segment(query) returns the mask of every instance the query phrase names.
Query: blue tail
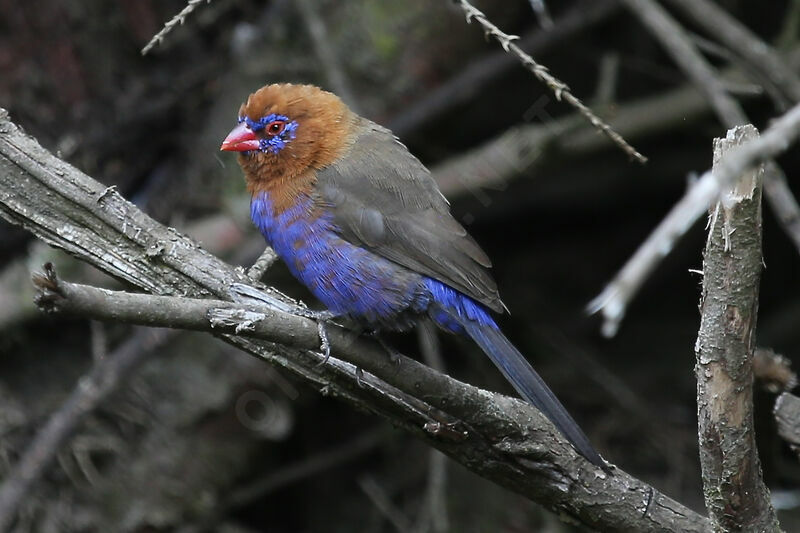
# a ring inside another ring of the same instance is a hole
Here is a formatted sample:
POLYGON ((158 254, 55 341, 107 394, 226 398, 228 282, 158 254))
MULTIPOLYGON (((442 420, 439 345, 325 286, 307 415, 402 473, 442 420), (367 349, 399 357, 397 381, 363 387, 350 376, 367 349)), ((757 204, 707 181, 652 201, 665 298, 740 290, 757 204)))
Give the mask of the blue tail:
POLYGON ((503 334, 485 309, 479 304, 457 291, 431 279, 427 284, 432 291, 434 301, 439 305, 433 305, 429 312, 434 321, 444 329, 458 333, 466 333, 477 343, 521 396, 543 413, 572 444, 580 454, 592 463, 605 469, 607 465, 592 445, 587 437, 546 384, 525 358, 503 334))

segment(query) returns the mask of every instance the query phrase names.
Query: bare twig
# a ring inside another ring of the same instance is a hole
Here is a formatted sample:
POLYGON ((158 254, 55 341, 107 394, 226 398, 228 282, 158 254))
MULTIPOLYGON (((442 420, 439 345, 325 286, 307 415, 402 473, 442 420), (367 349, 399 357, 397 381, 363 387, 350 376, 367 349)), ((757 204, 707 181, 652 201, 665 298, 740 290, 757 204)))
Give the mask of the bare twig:
POLYGON ((791 367, 791 360, 769 348, 756 348, 753 359, 753 372, 755 380, 763 388, 769 392, 774 393, 780 393, 793 390, 798 384, 798 377, 791 367))
POLYGON ((312 42, 315 53, 330 85, 332 90, 339 95, 349 107, 358 112, 360 105, 356 99, 344 70, 328 35, 327 27, 319 13, 317 0, 294 0, 304 21, 312 42))
POLYGON ((782 59, 774 49, 726 11, 710 0, 668 0, 707 31, 711 35, 740 56, 749 66, 767 79, 778 88, 794 103, 800 102, 800 78, 782 59))
POLYGON ((204 533, 208 531, 215 531, 218 524, 232 511, 247 506, 269 494, 330 469, 351 461, 377 448, 383 441, 383 430, 372 430, 358 436, 344 443, 310 456, 293 464, 289 464, 271 473, 265 477, 251 484, 236 490, 225 500, 214 508, 212 515, 204 517, 198 525, 185 527, 178 533, 204 533))
MULTIPOLYGON (((449 530, 449 522, 447 504, 447 457, 434 448, 429 451, 428 475, 427 484, 423 502, 423 510, 414 530, 419 531, 427 530, 427 525, 435 533, 443 533, 449 530)), ((437 332, 432 323, 428 322, 422 322, 417 326, 419 344, 424 361, 434 369, 444 372, 444 361, 442 357, 437 332)))
POLYGON ((145 46, 141 51, 141 55, 146 55, 152 48, 161 43, 166 35, 172 31, 174 27, 185 22, 185 18, 196 9, 198 5, 205 1, 210 3, 211 0, 188 0, 187 5, 180 12, 167 22, 164 26, 145 46))
POLYGON ((675 62, 688 74, 698 88, 706 95, 717 114, 729 128, 738 125, 748 123, 747 119, 740 107, 727 93, 724 85, 714 70, 699 53, 684 29, 654 0, 621 0, 625 5, 636 14, 641 21, 653 34, 666 49, 675 62))
POLYGON ((69 397, 37 433, 14 468, 4 479, 0 489, 0 531, 7 531, 16 516, 17 510, 67 441, 87 415, 94 411, 148 356, 175 336, 176 331, 165 329, 139 329, 127 340, 107 356, 95 362, 91 371, 79 380, 78 384, 69 397))
MULTIPOLYGON (((397 135, 402 138, 423 126, 436 120, 445 113, 467 102, 482 91, 487 85, 518 65, 516 58, 502 51, 496 51, 488 54, 468 64, 465 69, 440 85, 425 92, 421 99, 403 107, 400 113, 391 118, 388 127, 397 135)), ((616 0, 589 0, 577 4, 556 19, 552 28, 547 31, 537 29, 526 34, 516 44, 530 54, 541 53, 565 41, 584 30, 605 20, 621 8, 616 0)))
POLYGON ((787 442, 796 454, 800 457, 800 398, 786 391, 777 398, 773 413, 777 422, 779 435, 787 442))
MULTIPOLYGON (((700 305, 701 323, 695 348, 697 360, 696 368, 699 442, 705 500, 715 531, 781 531, 767 489, 763 482, 753 426, 753 384, 752 361, 755 343, 759 288, 762 266, 761 239, 761 191, 763 168, 757 166, 743 175, 735 186, 724 191, 721 198, 711 210, 708 237, 703 258, 703 290, 700 305)), ((748 125, 729 130, 727 138, 715 140, 713 172, 720 165, 727 152, 758 137, 757 129, 748 125)))
POLYGON ((568 86, 550 74, 546 67, 542 66, 513 42, 519 36, 509 35, 503 32, 487 19, 485 15, 466 0, 454 0, 465 13, 467 22, 477 21, 482 27, 486 35, 494 37, 504 50, 517 56, 521 62, 537 79, 546 84, 554 94, 557 100, 564 100, 573 107, 595 127, 607 136, 633 159, 643 164, 648 160, 623 139, 623 138, 576 97, 572 93, 568 86))
MULTIPOLYGON (((577 113, 556 119, 549 116, 536 102, 529 112, 541 119, 541 123, 525 125, 513 128, 473 149, 443 162, 432 169, 442 192, 451 199, 467 194, 476 195, 482 201, 487 191, 501 189, 513 178, 532 176, 531 168, 552 163, 556 157, 560 161, 566 161, 607 148, 610 144, 606 137, 597 135, 595 130, 586 124, 577 113)), ((711 110, 708 100, 691 84, 650 97, 622 104, 615 109, 614 128, 627 138, 642 139, 665 132, 685 129, 708 115, 711 110)), ((741 78, 741 70, 728 68, 724 73, 724 80, 741 78)), ((790 64, 796 69, 800 63, 797 50, 790 57, 790 64)))
POLYGON ((247 274, 248 278, 255 281, 261 280, 266 272, 277 260, 278 256, 270 246, 267 246, 266 248, 252 266, 248 269, 247 274))
POLYGON ((399 533, 411 533, 412 529, 412 525, 407 517, 392 503, 390 498, 384 489, 370 476, 363 476, 358 481, 359 487, 378 510, 394 528, 399 533))
POLYGON ((531 7, 535 13, 537 17, 539 23, 542 28, 548 29, 553 27, 553 21, 550 15, 547 7, 544 0, 529 0, 531 7))
MULTIPOLYGON (((700 53, 682 27, 658 4, 653 0, 622 0, 634 12, 662 44, 673 59, 687 74, 693 83, 707 98, 722 123, 729 128, 747 123, 748 119, 741 105, 727 93, 724 83, 711 66, 700 53)), ((619 294, 620 298, 613 303, 620 308, 613 310, 612 314, 620 319, 616 321, 608 319, 609 315, 604 312, 606 322, 603 327, 604 335, 613 336, 629 302, 634 296, 643 281, 657 264, 657 260, 648 266, 648 271, 629 271, 628 274, 643 276, 639 279, 622 277, 622 271, 615 280, 620 287, 626 287, 619 294)), ((767 199, 775 203, 780 219, 789 221, 800 217, 800 210, 788 187, 781 187, 780 179, 782 172, 773 162, 765 179, 770 182, 777 179, 767 199), (787 198, 779 198, 783 194, 787 198)), ((653 249, 663 253, 660 258, 664 257, 673 247, 675 242, 691 226, 691 222, 680 228, 674 227, 678 234, 662 234, 665 240, 653 243, 653 249)), ((785 225, 785 230, 800 242, 800 230, 789 225, 785 225)), ((596 298, 590 305, 590 309, 596 310, 596 305, 601 304, 596 298)))
MULTIPOLYGON (((611 531, 667 531, 698 532, 708 530, 708 520, 618 469, 611 478, 586 463, 536 409, 520 401, 477 389, 434 371, 410 358, 397 365, 390 363, 381 349, 361 339, 353 340, 349 332, 337 342, 349 341, 338 348, 363 346, 364 378, 360 387, 354 375, 354 366, 333 357, 327 365, 319 367, 319 355, 308 351, 317 349, 318 337, 315 322, 285 314, 286 323, 272 325, 288 333, 290 345, 253 340, 239 336, 221 335, 225 341, 283 369, 352 405, 373 412, 437 448, 478 474, 536 501, 562 515, 568 515, 596 529, 611 531), (297 334, 302 336, 306 348, 299 347, 297 334)), ((0 208, 1 217, 25 226, 38 237, 142 289, 158 294, 227 298, 232 283, 252 283, 242 272, 210 255, 191 240, 151 219, 122 197, 44 150, 36 141, 23 134, 0 109, 0 208)), ((281 301, 292 301, 280 293, 264 287, 281 301)))
POLYGON ((614 279, 587 307, 590 313, 601 311, 604 318, 603 333, 608 336, 614 335, 625 312, 627 304, 659 261, 671 251, 677 241, 711 204, 717 200, 721 191, 730 188, 745 171, 753 166, 775 157, 787 149, 800 136, 800 105, 797 105, 775 121, 762 136, 730 151, 713 171, 707 171, 672 209, 623 267, 614 279))
POLYGON ((784 171, 773 161, 768 161, 765 166, 764 194, 769 202, 772 209, 782 227, 794 244, 798 251, 800 251, 800 206, 789 186, 784 171))

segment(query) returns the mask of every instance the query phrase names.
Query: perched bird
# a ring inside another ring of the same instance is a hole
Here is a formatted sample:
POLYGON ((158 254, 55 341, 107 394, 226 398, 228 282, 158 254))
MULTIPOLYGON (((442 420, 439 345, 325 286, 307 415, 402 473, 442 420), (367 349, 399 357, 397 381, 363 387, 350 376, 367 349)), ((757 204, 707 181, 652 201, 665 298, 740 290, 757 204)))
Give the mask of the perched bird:
POLYGON ((337 96, 310 85, 272 84, 252 93, 239 110, 238 124, 223 141, 221 150, 237 152, 251 197, 251 218, 266 240, 291 271, 335 316, 346 316, 374 330, 407 330, 425 316, 448 332, 467 335, 477 343, 521 395, 547 416, 585 458, 599 466, 606 465, 582 431, 537 373, 500 330, 488 310, 502 313, 505 309, 489 271, 490 259, 450 213, 448 204, 426 167, 388 130, 352 112, 337 96))

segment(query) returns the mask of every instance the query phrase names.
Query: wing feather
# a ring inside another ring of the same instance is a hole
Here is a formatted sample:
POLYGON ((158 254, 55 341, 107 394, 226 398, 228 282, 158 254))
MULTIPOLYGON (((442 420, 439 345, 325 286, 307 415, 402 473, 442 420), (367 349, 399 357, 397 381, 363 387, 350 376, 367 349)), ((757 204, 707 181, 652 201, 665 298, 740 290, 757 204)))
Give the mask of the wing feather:
POLYGON ((449 204, 439 190, 429 171, 385 128, 365 120, 349 152, 341 161, 317 171, 318 202, 333 214, 335 224, 342 237, 399 264, 450 285, 499 313, 504 310, 496 285, 488 271, 491 263, 487 255, 450 213, 449 204))

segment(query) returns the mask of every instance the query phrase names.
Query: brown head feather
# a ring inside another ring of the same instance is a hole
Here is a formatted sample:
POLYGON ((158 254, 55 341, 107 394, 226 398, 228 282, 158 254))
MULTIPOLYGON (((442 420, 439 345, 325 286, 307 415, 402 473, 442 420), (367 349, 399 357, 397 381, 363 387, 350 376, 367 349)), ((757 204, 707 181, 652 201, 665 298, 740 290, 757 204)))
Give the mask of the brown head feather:
MULTIPOLYGON (((295 135, 278 153, 268 153, 257 151, 239 155, 239 162, 243 169, 250 192, 270 191, 288 202, 298 192, 309 188, 313 182, 316 171, 329 165, 338 159, 352 143, 352 133, 359 118, 335 95, 312 85, 272 84, 263 87, 249 96, 248 100, 240 107, 239 116, 246 116, 255 121, 272 113, 284 115, 298 124, 295 135)), ((276 198, 278 204, 285 203, 276 198)))

